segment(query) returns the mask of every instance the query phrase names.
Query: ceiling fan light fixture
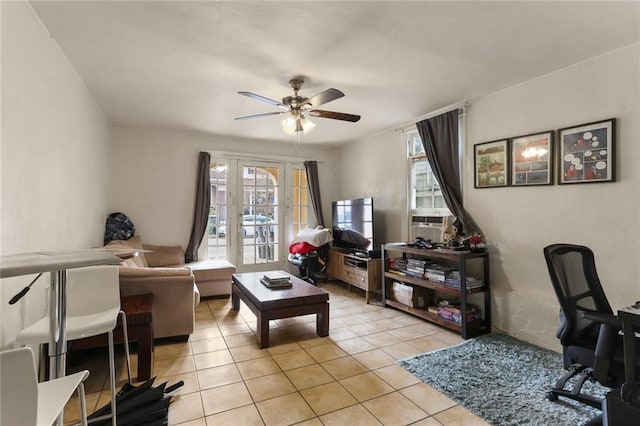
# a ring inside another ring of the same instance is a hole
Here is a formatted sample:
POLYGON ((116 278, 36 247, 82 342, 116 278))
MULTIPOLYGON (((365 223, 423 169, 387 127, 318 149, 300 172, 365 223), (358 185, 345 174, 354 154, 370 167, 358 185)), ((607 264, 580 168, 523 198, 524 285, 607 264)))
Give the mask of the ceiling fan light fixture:
POLYGON ((285 134, 290 135, 295 135, 297 130, 297 121, 294 117, 290 116, 282 120, 282 129, 285 134))
POLYGON ((316 126, 317 125, 305 117, 303 117, 301 121, 302 131, 303 129, 304 134, 307 134, 311 132, 316 126))
POLYGON ((302 77, 294 77, 290 82, 290 86, 294 91, 294 95, 284 97, 281 102, 250 92, 240 91, 239 94, 276 106, 286 111, 269 112, 238 117, 235 120, 243 120, 282 114, 288 112, 290 115, 281 122, 283 131, 286 135, 298 136, 302 133, 307 134, 311 132, 317 125, 306 117, 309 116, 351 122, 357 122, 362 118, 358 115, 322 110, 318 110, 317 107, 345 96, 343 92, 334 88, 327 89, 309 98, 299 95, 299 91, 304 81, 302 77))
POLYGON ((282 122, 282 128, 284 133, 288 135, 294 135, 300 132, 307 134, 311 132, 317 125, 303 116, 301 117, 295 117, 291 116, 286 118, 282 122))

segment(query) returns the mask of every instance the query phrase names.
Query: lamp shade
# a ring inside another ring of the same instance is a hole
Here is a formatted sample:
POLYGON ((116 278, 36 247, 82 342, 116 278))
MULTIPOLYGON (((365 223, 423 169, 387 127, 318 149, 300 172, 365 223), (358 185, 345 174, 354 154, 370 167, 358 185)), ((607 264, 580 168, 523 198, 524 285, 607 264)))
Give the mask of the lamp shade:
POLYGON ((307 134, 311 132, 316 126, 313 122, 306 118, 303 118, 301 123, 304 134, 307 134))
POLYGON ((294 135, 299 132, 304 132, 302 133, 307 134, 310 132, 317 126, 312 122, 302 115, 298 117, 290 116, 286 118, 282 121, 282 126, 283 132, 289 135, 294 135))
POLYGON ((294 117, 290 116, 289 116, 282 121, 282 128, 284 133, 290 135, 295 135, 296 131, 296 121, 297 121, 294 117))

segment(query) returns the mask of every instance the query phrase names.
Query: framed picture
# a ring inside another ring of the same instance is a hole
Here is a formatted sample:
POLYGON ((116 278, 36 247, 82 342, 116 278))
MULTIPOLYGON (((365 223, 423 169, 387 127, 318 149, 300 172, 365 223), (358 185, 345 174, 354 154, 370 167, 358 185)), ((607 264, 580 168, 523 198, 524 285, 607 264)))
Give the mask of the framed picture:
POLYGON ((558 130, 560 146, 558 152, 558 184, 609 182, 615 182, 615 118, 562 129, 558 130))
POLYGON ((511 185, 516 186, 549 185, 553 184, 553 141, 554 131, 550 130, 544 132, 516 137, 511 139, 511 144, 510 148, 511 156, 511 185))
POLYGON ((475 179, 474 188, 481 188, 504 187, 509 185, 508 175, 509 169, 508 163, 509 159, 508 150, 508 139, 503 139, 474 145, 474 171, 475 179))

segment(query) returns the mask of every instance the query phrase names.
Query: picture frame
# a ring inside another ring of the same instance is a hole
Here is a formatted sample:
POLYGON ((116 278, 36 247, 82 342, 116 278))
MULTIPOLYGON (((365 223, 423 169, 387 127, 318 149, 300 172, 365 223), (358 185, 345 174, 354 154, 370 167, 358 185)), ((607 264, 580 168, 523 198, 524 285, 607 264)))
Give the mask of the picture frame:
POLYGON ((615 118, 569 127, 558 130, 558 137, 559 145, 557 163, 558 184, 596 183, 603 182, 615 182, 615 161, 616 145, 615 118))
POLYGON ((553 166, 554 130, 549 130, 545 131, 511 138, 511 144, 510 148, 511 156, 511 186, 528 186, 549 185, 553 185, 553 174, 554 168, 553 166))
POLYGON ((474 188, 485 188, 504 187, 509 186, 509 172, 510 168, 509 143, 509 139, 502 139, 474 145, 474 188))

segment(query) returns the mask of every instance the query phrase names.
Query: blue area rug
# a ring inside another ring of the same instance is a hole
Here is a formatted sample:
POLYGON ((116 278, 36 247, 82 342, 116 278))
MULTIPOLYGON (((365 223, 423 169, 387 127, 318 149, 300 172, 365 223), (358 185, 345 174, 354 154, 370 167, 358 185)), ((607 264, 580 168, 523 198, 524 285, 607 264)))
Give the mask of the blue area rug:
MULTIPOLYGON (((582 425, 602 412, 584 404, 560 399, 555 402, 548 401, 544 395, 564 373, 561 354, 538 347, 501 334, 489 334, 465 341, 459 345, 405 359, 398 362, 402 367, 492 425, 582 425)), ((583 388, 584 392, 603 397, 608 389, 596 384, 587 383, 583 388)))

